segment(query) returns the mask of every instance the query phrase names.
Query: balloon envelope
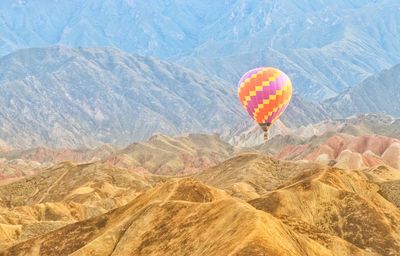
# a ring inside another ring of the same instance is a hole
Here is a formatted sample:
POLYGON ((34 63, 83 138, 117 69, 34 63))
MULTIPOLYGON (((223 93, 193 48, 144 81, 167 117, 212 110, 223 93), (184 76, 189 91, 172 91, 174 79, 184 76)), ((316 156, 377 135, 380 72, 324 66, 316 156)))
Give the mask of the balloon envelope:
POLYGON ((255 121, 261 125, 266 125, 268 126, 274 123, 286 109, 292 97, 292 85, 288 76, 283 72, 275 68, 269 67, 259 67, 261 68, 256 68, 249 71, 243 75, 238 84, 238 96, 244 108, 255 121))

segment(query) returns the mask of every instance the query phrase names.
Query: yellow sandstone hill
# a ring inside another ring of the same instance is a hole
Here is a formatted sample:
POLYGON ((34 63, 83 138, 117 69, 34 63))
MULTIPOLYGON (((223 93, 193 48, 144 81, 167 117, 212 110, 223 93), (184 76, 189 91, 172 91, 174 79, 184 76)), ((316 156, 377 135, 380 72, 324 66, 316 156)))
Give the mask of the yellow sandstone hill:
POLYGON ((318 164, 310 163, 298 163, 274 159, 263 155, 252 153, 246 153, 230 159, 216 166, 199 173, 193 177, 207 184, 227 191, 232 195, 247 200, 254 199, 267 192, 278 188, 292 178, 302 173, 312 171, 316 172, 322 167, 318 164))
POLYGON ((205 182, 224 189, 230 194, 243 199, 253 199, 248 202, 257 208, 270 213, 284 222, 294 230, 322 244, 337 255, 343 255, 350 249, 356 247, 363 250, 363 255, 370 252, 376 253, 380 255, 395 255, 400 249, 400 211, 396 206, 400 201, 397 193, 400 189, 400 171, 384 166, 362 170, 352 171, 316 164, 279 161, 257 154, 246 154, 231 159, 196 176, 205 182))
POLYGON ((76 165, 69 163, 63 163, 32 176, 7 185, 0 186, 0 248, 50 231, 59 227, 105 213, 109 210, 128 203, 138 195, 160 182, 164 182, 165 178, 143 173, 135 173, 115 168, 110 168, 97 164, 76 165))
POLYGON ((317 164, 276 160, 263 154, 247 153, 230 159, 218 165, 186 178, 156 176, 145 172, 134 172, 124 169, 110 168, 103 164, 76 165, 65 163, 27 179, 0 187, 2 208, 0 216, 1 226, 2 255, 217 255, 360 255, 396 255, 400 250, 400 218, 399 199, 400 181, 397 169, 385 166, 356 170, 348 170, 317 164))
POLYGON ((303 235, 295 233, 279 220, 267 213, 258 210, 241 200, 233 198, 221 190, 209 187, 193 179, 185 178, 168 182, 143 194, 127 205, 97 217, 73 224, 67 226, 44 235, 13 246, 6 251, 5 255, 18 255, 39 253, 45 255, 58 255, 62 254, 83 255, 306 255, 333 255, 326 248, 303 235))

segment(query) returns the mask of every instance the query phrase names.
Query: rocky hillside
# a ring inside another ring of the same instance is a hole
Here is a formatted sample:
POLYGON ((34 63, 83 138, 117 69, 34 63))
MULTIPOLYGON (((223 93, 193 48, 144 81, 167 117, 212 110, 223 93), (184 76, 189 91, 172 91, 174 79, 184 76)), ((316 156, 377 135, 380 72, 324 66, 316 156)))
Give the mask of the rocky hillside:
POLYGON ((393 188, 399 187, 400 175, 391 175, 394 171, 384 168, 352 171, 316 164, 280 161, 260 154, 243 154, 197 174, 190 178, 171 178, 107 168, 100 165, 78 165, 64 164, 26 180, 0 187, 1 208, 0 213, 2 251, 3 255, 56 255, 63 254, 86 255, 90 254, 109 255, 222 255, 323 255, 395 255, 400 249, 400 209, 396 206, 399 201, 398 193, 392 193, 393 188))
POLYGON ((104 145, 100 147, 93 149, 58 149, 44 148, 44 147, 25 150, 11 150, 0 153, 0 184, 8 183, 34 174, 59 163, 69 161, 76 163, 89 163, 99 161, 108 157, 118 151, 117 148, 109 145, 104 145))
POLYGON ((109 168, 96 164, 75 165, 70 163, 63 163, 25 179, 5 185, 0 186, 0 247, 4 248, 8 245, 47 233, 60 227, 104 213, 116 207, 124 205, 143 192, 166 179, 145 173, 135 173, 115 168, 109 168))

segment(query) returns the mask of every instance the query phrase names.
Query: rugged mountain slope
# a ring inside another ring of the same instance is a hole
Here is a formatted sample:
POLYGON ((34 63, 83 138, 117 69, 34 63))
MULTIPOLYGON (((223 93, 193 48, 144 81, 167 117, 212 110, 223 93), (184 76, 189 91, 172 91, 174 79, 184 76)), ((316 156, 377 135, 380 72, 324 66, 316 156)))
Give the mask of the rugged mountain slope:
MULTIPOLYGON (((5 255, 19 255, 29 253, 55 254, 66 253, 76 255, 98 254, 123 255, 133 254, 138 255, 249 255, 277 254, 305 255, 333 255, 330 251, 314 241, 302 235, 298 235, 285 227, 279 220, 266 213, 259 211, 242 201, 232 198, 220 190, 206 186, 192 179, 184 179, 167 182, 163 185, 148 191, 127 205, 100 216, 70 225, 41 236, 16 245, 6 250, 5 255), (63 242, 58 241, 60 236, 64 237, 63 242)), ((353 252, 358 255, 360 250, 352 248, 343 255, 353 252)))
POLYGON ((352 115, 367 113, 385 113, 396 117, 400 117, 400 89, 399 91, 400 83, 400 64, 381 72, 375 76, 370 77, 358 85, 325 102, 325 106, 342 115, 341 117, 354 116, 352 115))
POLYGON ((316 237, 316 240, 325 240, 326 234, 338 236, 360 248, 383 255, 396 255, 400 249, 400 210, 379 194, 379 185, 370 182, 368 176, 361 172, 353 171, 352 172, 328 168, 304 177, 291 185, 268 193, 259 198, 248 202, 259 209, 268 212, 281 219, 285 223, 300 233, 307 234, 311 237, 316 237))
POLYGON ((389 201, 399 208, 400 208, 400 178, 396 179, 398 180, 390 180, 380 183, 380 188, 379 193, 389 201))
POLYGON ((400 62, 398 51, 400 47, 399 28, 400 20, 398 14, 399 3, 395 0, 374 1, 366 0, 328 2, 320 0, 309 1, 301 0, 269 1, 247 0, 212 1, 181 1, 175 0, 161 3, 155 0, 143 2, 126 0, 88 1, 83 2, 77 0, 46 3, 40 0, 26 1, 6 0, 0 2, 0 56, 20 48, 59 44, 73 46, 113 46, 128 52, 174 59, 180 58, 182 62, 191 67, 208 71, 232 82, 236 82, 241 74, 253 66, 267 65, 283 67, 293 78, 299 93, 318 99, 331 96, 345 88, 358 83, 368 75, 389 67, 400 62))
POLYGON ((360 171, 350 171, 319 165, 278 161, 265 156, 254 154, 246 154, 229 160, 198 175, 198 177, 208 183, 227 190, 230 194, 242 198, 255 198, 248 202, 259 209, 272 214, 294 230, 322 244, 335 252, 335 255, 344 255, 342 244, 338 245, 337 241, 343 239, 357 247, 363 249, 365 254, 369 252, 379 255, 396 255, 400 245, 400 233, 398 232, 400 223, 400 209, 393 204, 399 200, 395 192, 388 193, 399 181, 400 174, 398 170, 393 170, 382 167, 360 171))
POLYGON ((206 76, 179 66, 156 59, 130 55, 113 49, 73 49, 62 47, 21 50, 0 59, 0 108, 5 111, 0 112, 0 137, 11 146, 26 148, 40 146, 76 148, 107 143, 125 145, 130 142, 147 138, 156 132, 171 134, 186 132, 217 131, 240 120, 244 114, 239 105, 232 101, 235 97, 233 90, 229 89, 224 81, 206 76))
POLYGON ((165 180, 165 178, 143 173, 135 173, 115 168, 110 168, 97 164, 74 165, 69 163, 63 163, 35 175, 16 182, 0 186, 0 242, 2 247, 46 233, 62 226, 102 214, 109 210, 127 203, 144 191, 165 180))
MULTIPOLYGON (((243 145, 252 145, 247 142, 240 142, 241 133, 246 133, 255 126, 236 100, 234 89, 229 87, 226 82, 179 66, 154 59, 131 55, 110 49, 74 49, 59 47, 23 50, 0 59, 0 107, 5 110, 0 114, 0 143, 22 148, 42 146, 75 148, 80 147, 90 147, 106 143, 125 145, 129 142, 145 139, 157 132, 171 135, 186 132, 220 132, 225 137, 230 137, 234 144, 243 145)), ((291 104, 281 119, 284 126, 293 129, 300 126, 305 126, 332 118, 340 118, 356 114, 369 112, 386 113, 398 116, 397 86, 400 70, 397 66, 381 74, 376 78, 371 78, 340 96, 321 103, 311 103, 295 95, 291 104), (364 94, 373 95, 370 99, 364 94)), ((393 128, 390 132, 400 134, 399 128, 393 128)), ((398 120, 394 120, 390 127, 396 127, 398 120)), ((8 146, 0 146, 1 150, 8 150, 8 146)), ((253 142, 255 137, 249 136, 253 142)), ((311 130, 304 128, 304 132, 311 130)))
POLYGON ((399 201, 396 190, 400 176, 398 170, 382 167, 350 171, 317 164, 281 161, 263 155, 247 153, 233 158, 195 175, 191 178, 170 178, 112 168, 97 164, 74 165, 66 163, 22 181, 0 186, 0 235, 3 255, 56 255, 61 254, 84 255, 92 254, 107 255, 228 255, 388 255, 395 254, 399 248, 400 209, 395 206, 399 201))
POLYGON ((179 175, 191 173, 210 167, 227 159, 234 153, 234 148, 229 144, 221 140, 218 135, 210 135, 190 134, 186 136, 176 137, 170 137, 163 135, 156 135, 145 142, 135 143, 109 157, 103 161, 109 165, 132 170, 145 170, 153 173, 171 175, 179 175))
POLYGON ((399 20, 397 14, 399 3, 395 1, 367 1, 343 1, 329 2, 323 1, 239 1, 214 25, 209 29, 220 32, 216 37, 196 49, 193 55, 186 60, 188 65, 208 68, 209 72, 236 81, 239 75, 251 67, 266 65, 285 67, 285 71, 291 75, 300 94, 304 96, 309 96, 317 100, 330 96, 344 88, 359 83, 370 74, 399 63, 399 55, 394 46, 398 44, 398 26, 393 27, 389 24, 398 24, 399 20))
POLYGON ((287 180, 296 176, 306 171, 312 171, 321 167, 317 164, 288 162, 276 160, 269 157, 251 153, 247 153, 228 160, 214 167, 212 167, 197 174, 193 177, 209 185, 228 191, 232 195, 247 200, 254 199, 267 192, 275 189, 284 184, 287 180))

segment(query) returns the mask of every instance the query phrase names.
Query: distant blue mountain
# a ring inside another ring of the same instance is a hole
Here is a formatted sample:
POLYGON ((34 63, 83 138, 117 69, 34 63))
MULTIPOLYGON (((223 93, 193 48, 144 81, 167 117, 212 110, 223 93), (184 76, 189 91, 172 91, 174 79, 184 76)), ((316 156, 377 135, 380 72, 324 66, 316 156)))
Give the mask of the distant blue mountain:
MULTIPOLYGON (((236 95, 236 91, 223 80, 203 74, 178 65, 152 57, 144 57, 109 48, 82 48, 48 47, 19 50, 0 59, 0 145, 5 144, 17 148, 44 146, 59 147, 89 147, 107 143, 122 145, 148 138, 155 133, 167 134, 225 132, 243 121, 251 123, 251 119, 243 109, 236 95)), ((295 95, 282 120, 287 126, 292 127, 313 123, 326 119, 329 115, 320 104, 306 102, 295 95)))
MULTIPOLYGON (((384 113, 396 117, 400 117, 400 64, 386 70, 384 70, 378 74, 365 79, 362 83, 343 92, 339 95, 333 98, 326 100, 323 104, 323 109, 329 109, 329 112, 336 114, 336 117, 347 117, 367 113, 384 113)), ((400 132, 400 125, 398 129, 400 132)))
POLYGON ((193 132, 217 132, 228 128, 247 117, 239 103, 233 90, 221 79, 208 77, 181 66, 154 58, 135 55, 108 48, 81 48, 50 47, 19 50, 0 59, 0 140, 15 148, 44 146, 59 147, 81 147, 94 146, 106 143, 125 145, 131 142, 146 139, 155 133, 168 134, 172 135, 193 132))
POLYGON ((396 0, 373 1, 369 0, 339 0, 335 1, 323 0, 220 0, 184 0, 148 0, 144 1, 124 0, 61 0, 57 1, 45 0, 1 0, 0 5, 0 56, 21 48, 55 45, 80 46, 84 47, 113 46, 127 52, 154 56, 178 62, 189 67, 220 76, 234 87, 241 74, 251 67, 263 65, 277 66, 288 73, 293 79, 296 93, 311 99, 318 100, 334 96, 348 87, 355 85, 370 75, 400 62, 400 1, 396 0))

